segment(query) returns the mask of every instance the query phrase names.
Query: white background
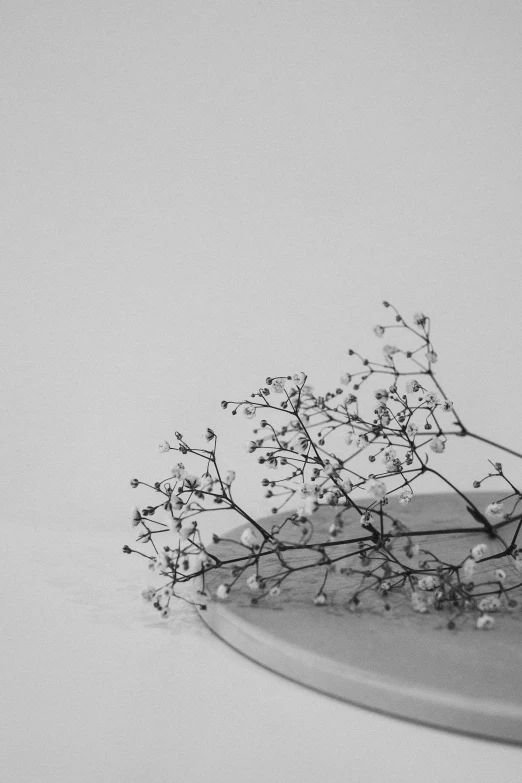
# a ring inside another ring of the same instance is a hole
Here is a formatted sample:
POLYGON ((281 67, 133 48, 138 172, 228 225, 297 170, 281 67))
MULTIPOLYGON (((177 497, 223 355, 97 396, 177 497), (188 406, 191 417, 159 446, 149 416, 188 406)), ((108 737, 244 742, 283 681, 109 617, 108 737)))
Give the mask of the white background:
MULTIPOLYGON (((133 477, 162 479, 166 458, 157 456, 156 443, 178 429, 197 441, 207 425, 220 432, 226 465, 238 470, 238 496, 254 514, 260 510, 258 479, 242 448, 248 429, 219 408, 222 398, 243 399, 269 375, 305 370, 318 390, 333 388, 348 367, 347 347, 380 350, 370 328, 384 319, 380 301, 389 298, 407 315, 419 309, 432 316, 441 380, 469 427, 516 448, 522 435, 520 408, 521 107, 522 11, 518 2, 236 2, 21 2, 4 2, 0 30, 2 113, 2 321, 3 373, 0 441, 8 619, 5 718, 9 781, 188 779, 375 780, 381 763, 391 780, 491 780, 494 761, 504 780, 519 780, 520 751, 451 737, 349 708, 271 676, 209 638, 185 612, 182 631, 160 629, 137 600, 143 576, 116 550, 128 540, 128 515, 137 498, 127 483, 133 477), (101 725, 95 709, 104 693, 101 725), (77 694, 81 719, 71 716, 77 694), (147 670, 163 658, 162 673, 147 670)), ((484 471, 484 458, 500 455, 466 448, 446 459, 463 487, 484 471)))

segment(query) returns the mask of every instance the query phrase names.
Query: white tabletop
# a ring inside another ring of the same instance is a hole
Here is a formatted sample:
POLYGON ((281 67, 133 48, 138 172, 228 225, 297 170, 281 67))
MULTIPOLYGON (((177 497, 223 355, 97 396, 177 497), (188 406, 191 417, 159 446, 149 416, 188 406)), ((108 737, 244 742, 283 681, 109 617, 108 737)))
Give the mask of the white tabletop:
POLYGON ((387 781, 458 781, 478 783, 500 779, 506 783, 520 781, 522 749, 470 739, 392 719, 342 703, 287 681, 241 656, 210 633, 189 606, 180 602, 169 621, 161 621, 138 594, 148 575, 137 561, 120 553, 126 533, 81 533, 29 523, 22 528, 7 527, 8 546, 3 548, 3 615, 1 683, 2 701, 2 779, 14 783, 129 782, 219 781, 379 781, 385 773, 387 781))

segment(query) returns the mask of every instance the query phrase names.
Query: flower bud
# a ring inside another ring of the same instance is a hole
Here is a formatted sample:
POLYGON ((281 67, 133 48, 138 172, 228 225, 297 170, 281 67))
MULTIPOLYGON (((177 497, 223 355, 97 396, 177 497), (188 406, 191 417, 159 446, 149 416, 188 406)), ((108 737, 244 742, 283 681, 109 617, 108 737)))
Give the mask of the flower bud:
POLYGON ((251 529, 247 527, 243 531, 240 538, 242 544, 247 547, 254 548, 258 543, 257 539, 254 533, 251 529))
POLYGON ((229 594, 230 590, 229 586, 226 584, 220 584, 217 589, 216 592, 217 597, 221 600, 226 600, 229 594))

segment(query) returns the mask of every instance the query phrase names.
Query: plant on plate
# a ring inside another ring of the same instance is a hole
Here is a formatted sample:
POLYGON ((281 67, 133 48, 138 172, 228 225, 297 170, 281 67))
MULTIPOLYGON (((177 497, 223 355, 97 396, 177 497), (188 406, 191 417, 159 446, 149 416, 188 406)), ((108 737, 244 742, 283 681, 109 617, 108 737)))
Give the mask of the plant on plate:
POLYGON ((354 367, 342 376, 339 387, 320 395, 315 393, 304 373, 270 377, 246 399, 221 402, 222 408, 245 417, 256 425, 245 450, 267 469, 262 484, 264 495, 271 500, 274 519, 269 523, 256 520, 234 498, 235 471, 223 470, 218 459, 218 436, 207 427, 203 446, 192 445, 177 431, 173 444, 164 440, 159 450, 178 457, 165 478, 151 484, 134 478, 130 485, 151 489, 156 499, 148 506, 135 508, 131 518, 139 549, 124 545, 123 552, 140 554, 162 583, 142 593, 165 618, 173 598, 182 598, 204 609, 210 600, 226 601, 236 584, 243 582, 251 592, 251 603, 279 600, 291 578, 305 569, 318 574, 313 602, 320 607, 329 604, 328 581, 332 574, 349 577, 348 607, 354 609, 373 593, 387 610, 394 596, 405 597, 412 612, 446 611, 449 629, 471 617, 479 630, 493 627, 495 613, 515 609, 522 584, 522 551, 517 547, 522 520, 522 492, 514 485, 499 462, 491 462, 488 474, 472 483, 475 489, 495 479, 506 487, 505 495, 479 508, 475 494, 457 487, 443 471, 445 455, 456 439, 472 438, 521 458, 520 454, 468 430, 438 381, 434 368, 438 358, 431 339, 430 318, 419 312, 408 322, 386 301, 383 306, 393 314, 391 323, 374 327, 375 335, 384 341, 379 359, 371 360, 350 349, 354 367), (466 524, 417 528, 401 519, 400 509, 414 503, 417 481, 430 474, 461 498, 466 524), (197 518, 227 508, 245 525, 235 541, 214 535, 212 547, 204 544, 197 518), (437 546, 450 534, 474 535, 482 531, 488 543, 476 543, 460 558, 447 557, 437 546), (222 575, 212 592, 206 586, 210 575, 222 575), (190 582, 198 586, 190 595, 182 587, 190 582), (324 527, 324 507, 329 511, 328 525, 324 527), (400 340, 388 342, 393 329, 400 340))

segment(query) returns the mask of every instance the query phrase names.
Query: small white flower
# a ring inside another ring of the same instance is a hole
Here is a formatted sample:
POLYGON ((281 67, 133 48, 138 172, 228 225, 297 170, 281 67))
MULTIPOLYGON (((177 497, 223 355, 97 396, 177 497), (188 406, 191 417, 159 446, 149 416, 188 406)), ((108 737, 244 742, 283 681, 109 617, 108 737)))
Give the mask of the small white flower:
POLYGON ((252 441, 248 441, 245 445, 246 450, 248 453, 252 453, 256 450, 257 446, 256 442, 251 440, 252 441))
POLYGON ((184 479, 184 487, 192 491, 198 490, 201 486, 201 480, 198 476, 191 474, 187 474, 184 479))
POLYGON ((341 486, 344 491, 344 492, 349 493, 353 490, 353 486, 352 482, 348 479, 347 479, 342 482, 341 486))
POLYGON ((426 352, 426 357, 428 361, 428 362, 432 364, 437 362, 438 361, 438 357, 435 351, 431 350, 430 350, 426 352))
POLYGON ((252 404, 245 404, 242 408, 243 415, 247 418, 250 419, 254 418, 256 414, 256 406, 252 404))
POLYGON ((365 526, 371 523, 373 518, 373 517, 370 511, 365 511, 362 515, 360 521, 361 525, 365 526))
POLYGON ((197 560, 198 560, 200 565, 203 569, 213 564, 213 561, 211 557, 204 551, 200 552, 199 552, 197 556, 197 560))
POLYGON ((389 472, 393 472, 397 470, 397 465, 400 461, 396 451, 393 447, 389 446, 382 451, 380 459, 385 466, 388 473, 389 472))
POLYGON ((440 404, 440 398, 437 392, 429 391, 424 394, 422 402, 424 403, 424 405, 431 409, 433 409, 440 404))
POLYGON ((380 338, 384 336, 385 332, 385 328, 384 327, 380 325, 376 325, 373 329, 374 334, 378 337, 380 338))
POLYGON ((172 478, 179 480, 183 480, 188 474, 183 464, 179 463, 171 469, 172 474, 172 478))
POLYGON ((316 490, 315 485, 310 482, 306 482, 299 484, 298 491, 298 496, 302 498, 315 494, 316 490))
POLYGON ((251 591, 256 592, 262 590, 263 584, 261 580, 260 581, 254 573, 253 575, 249 576, 246 581, 248 586, 251 591))
POLYGON ((301 454, 306 454, 308 450, 310 443, 309 439, 304 435, 300 435, 296 441, 296 451, 301 454))
POLYGON ((242 544, 247 547, 252 548, 258 545, 258 541, 256 535, 249 526, 242 531, 240 539, 242 544))
POLYGON ((440 437, 434 436, 429 443, 429 448, 435 453, 439 454, 444 452, 445 448, 445 443, 440 437))
POLYGON ((393 359, 394 354, 399 352, 398 348, 392 345, 385 345, 383 348, 385 363, 387 366, 394 367, 394 357, 393 359))
POLYGON ((200 486, 200 490, 203 492, 208 492, 212 489, 214 481, 210 474, 206 473, 201 477, 200 486))
POLYGON ((325 593, 321 591, 315 596, 314 600, 314 604, 317 605, 323 605, 326 603, 327 597, 325 593))
POLYGON ((229 586, 225 584, 220 584, 217 589, 216 592, 217 597, 221 600, 226 600, 228 597, 230 590, 229 586))
POLYGON ((156 591, 154 587, 148 587, 141 592, 141 595, 144 600, 148 602, 152 602, 154 600, 156 591))
POLYGON ((269 591, 269 596, 274 597, 279 596, 281 593, 281 589, 278 585, 274 585, 269 591))
POLYGON ((411 422, 407 425, 406 430, 406 432, 408 436, 411 440, 413 440, 417 434, 419 430, 419 428, 417 424, 413 422, 411 422))
POLYGON ((420 386, 417 380, 411 380, 406 383, 406 393, 414 393, 419 391, 420 387, 420 386))
POLYGON ((478 544, 471 549, 471 556, 474 561, 478 561, 486 555, 488 547, 485 543, 480 543, 482 544, 478 544))
POLYGON ((304 501, 303 505, 297 510, 298 516, 302 518, 306 518, 312 515, 317 511, 318 507, 318 503, 315 496, 307 496, 304 501))
POLYGON ((347 445, 352 445, 356 438, 356 436, 354 432, 348 431, 344 436, 344 440, 347 445))
POLYGON ((170 558, 168 552, 163 549, 158 551, 157 559, 158 569, 164 569, 169 567, 170 562, 170 558))
POLYGON ((467 558, 462 567, 461 577, 463 581, 468 582, 472 580, 476 567, 475 560, 471 557, 467 558))
POLYGON ((189 535, 193 532, 193 528, 191 527, 182 527, 180 531, 179 529, 179 534, 180 540, 185 541, 189 540, 189 535))
POLYGON ((368 436, 364 433, 363 433, 355 437, 355 443, 356 447, 361 449, 365 448, 368 444, 368 436))
POLYGON ((273 391, 278 394, 282 394, 285 390, 285 386, 286 378, 279 377, 274 379, 273 378, 272 387, 273 391))
POLYGON ((163 607, 160 613, 162 618, 165 619, 169 616, 171 611, 170 608, 171 607, 166 606, 164 607, 163 607))
POLYGON ((496 520, 503 517, 503 503, 499 502, 492 502, 487 506, 485 510, 485 514, 489 519, 496 520))
POLYGON ((165 453, 169 451, 170 450, 170 446, 168 442, 166 441, 162 441, 158 444, 158 448, 160 452, 165 453))
POLYGON ((323 502, 327 505, 331 505, 336 503, 338 499, 338 497, 337 493, 332 490, 329 490, 324 493, 322 498, 323 502))
POLYGON ((521 551, 517 551, 513 556, 513 564, 517 570, 518 572, 522 572, 522 553, 521 551))
POLYGON ((411 598, 412 607, 414 611, 421 613, 426 613, 428 610, 428 606, 426 600, 424 596, 417 592, 413 592, 411 598))
POLYGON ((348 385, 351 381, 351 375, 348 373, 344 373, 341 377, 339 382, 343 385, 348 385))
POLYGON ((389 392, 384 388, 379 388, 381 389, 377 389, 374 393, 375 398, 380 401, 386 402, 388 400, 389 396, 389 392))
POLYGON ((300 372, 293 375, 293 379, 292 379, 296 385, 300 387, 305 383, 306 377, 305 373, 304 372, 300 372))
POLYGON ((176 495, 176 496, 172 498, 172 501, 173 509, 177 511, 179 511, 184 508, 182 507, 185 505, 181 496, 182 495, 176 495))
POLYGON ((230 470, 226 473, 225 480, 225 484, 229 485, 232 484, 236 477, 236 475, 235 471, 231 470, 230 470))
POLYGON ((427 319, 425 315, 421 312, 416 312, 413 317, 414 324, 418 326, 421 326, 425 324, 427 319))
POLYGON ((483 630, 489 630, 493 628, 495 621, 493 617, 489 615, 485 614, 477 618, 476 628, 483 630))
POLYGON ((131 516, 132 526, 135 527, 140 523, 141 519, 141 515, 140 510, 136 507, 135 507, 131 516))
POLYGON ((445 400, 442 404, 442 410, 448 412, 453 410, 453 402, 449 400, 445 400))
POLYGON ((413 495, 411 488, 406 487, 398 494, 398 501, 402 504, 406 504, 410 503, 413 495))
POLYGON ((388 446, 382 451, 381 455, 381 459, 383 463, 393 462, 397 457, 397 453, 393 446, 388 446))
POLYGON ((384 482, 379 480, 373 479, 367 480, 366 490, 372 499, 377 501, 381 501, 385 498, 386 494, 386 486, 384 482))
POLYGON ((438 582, 433 576, 429 575, 428 576, 422 577, 418 580, 418 586, 417 584, 419 590, 428 591, 434 590, 437 585, 438 587, 438 582))
POLYGON ((478 605, 478 609, 483 612, 491 611, 492 612, 498 611, 500 604, 500 599, 496 596, 487 596, 479 601, 478 605))
POLYGON ((502 581, 506 579, 506 573, 504 570, 499 568, 500 569, 496 569, 495 574, 496 578, 500 581, 502 581))
POLYGON ((178 533, 181 527, 181 519, 178 517, 173 516, 169 521, 169 525, 170 529, 173 533, 178 533))

